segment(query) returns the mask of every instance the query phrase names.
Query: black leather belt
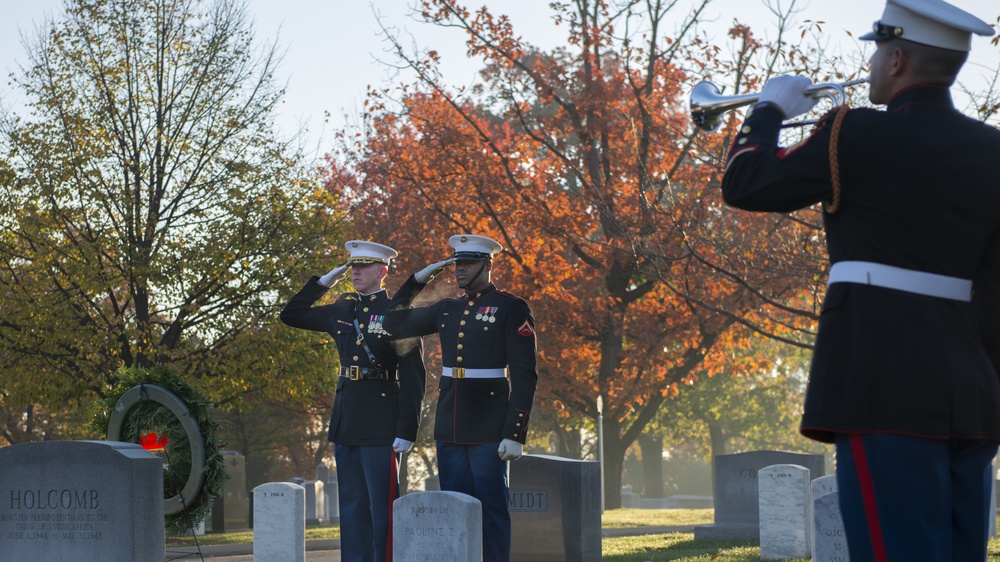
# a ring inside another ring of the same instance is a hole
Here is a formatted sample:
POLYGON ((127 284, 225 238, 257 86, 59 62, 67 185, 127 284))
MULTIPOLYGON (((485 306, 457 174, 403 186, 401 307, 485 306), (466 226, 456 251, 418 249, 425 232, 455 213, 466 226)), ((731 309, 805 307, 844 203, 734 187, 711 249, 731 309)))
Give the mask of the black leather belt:
POLYGON ((391 373, 385 369, 377 368, 364 368, 356 366, 340 367, 340 376, 349 378, 352 380, 395 380, 395 373, 391 373))

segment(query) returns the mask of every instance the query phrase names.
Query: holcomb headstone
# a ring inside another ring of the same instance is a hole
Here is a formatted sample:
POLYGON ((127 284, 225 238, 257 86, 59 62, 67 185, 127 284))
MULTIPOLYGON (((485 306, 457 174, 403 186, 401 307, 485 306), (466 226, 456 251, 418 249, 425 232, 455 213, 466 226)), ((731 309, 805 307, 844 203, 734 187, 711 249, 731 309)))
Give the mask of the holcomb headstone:
POLYGON ((812 527, 811 510, 810 487, 811 480, 808 469, 797 465, 772 465, 758 471, 760 531, 759 529, 761 558, 765 560, 778 560, 809 557, 811 550, 812 541, 811 534, 812 527))
POLYGON ((253 556, 255 561, 264 562, 305 562, 305 490, 302 486, 286 482, 274 482, 260 485, 253 489, 255 526, 253 536, 253 556))
POLYGON ((510 464, 510 509, 512 528, 511 559, 520 562, 598 562, 602 559, 601 527, 601 501, 600 464, 594 461, 584 461, 544 455, 525 455, 510 464))
POLYGON ((482 510, 480 501, 463 493, 447 491, 410 492, 394 501, 392 510, 393 524, 393 562, 482 562, 482 510))
POLYGON ((19 561, 127 562, 163 560, 165 555, 163 461, 135 444, 109 441, 49 441, 18 444, 0 448, 0 561, 19 561))
POLYGON ((250 523, 249 499, 246 489, 246 460, 244 455, 235 451, 222 451, 223 462, 229 478, 225 483, 223 492, 214 502, 212 508, 212 531, 216 532, 237 530, 241 531, 249 529, 250 523))
POLYGON ((778 464, 793 464, 808 468, 813 477, 825 475, 824 455, 773 451, 754 451, 745 453, 726 455, 717 455, 714 460, 713 490, 714 524, 695 527, 695 539, 759 540, 758 471, 765 467, 778 464))

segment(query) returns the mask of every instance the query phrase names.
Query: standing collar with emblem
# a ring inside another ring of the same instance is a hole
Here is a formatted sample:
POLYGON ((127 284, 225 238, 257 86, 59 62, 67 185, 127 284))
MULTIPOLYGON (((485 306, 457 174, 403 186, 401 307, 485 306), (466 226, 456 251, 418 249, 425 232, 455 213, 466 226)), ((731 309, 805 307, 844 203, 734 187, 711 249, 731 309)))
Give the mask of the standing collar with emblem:
POLYGON ((382 288, 377 291, 364 295, 358 294, 359 300, 366 302, 386 299, 388 298, 387 293, 385 288, 382 288))
POLYGON ((468 300, 473 301, 478 300, 493 293, 497 291, 496 286, 492 283, 491 283, 482 290, 477 292, 473 294, 468 292, 463 296, 468 300))

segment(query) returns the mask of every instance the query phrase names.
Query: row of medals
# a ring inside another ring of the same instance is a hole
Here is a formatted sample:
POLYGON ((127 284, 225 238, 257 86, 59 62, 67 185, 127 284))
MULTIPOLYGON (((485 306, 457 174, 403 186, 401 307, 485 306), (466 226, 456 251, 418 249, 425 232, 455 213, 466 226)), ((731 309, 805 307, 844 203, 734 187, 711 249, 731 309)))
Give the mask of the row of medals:
POLYGON ((480 320, 486 322, 493 323, 496 321, 495 314, 498 310, 498 307, 483 307, 476 315, 476 320, 480 320))

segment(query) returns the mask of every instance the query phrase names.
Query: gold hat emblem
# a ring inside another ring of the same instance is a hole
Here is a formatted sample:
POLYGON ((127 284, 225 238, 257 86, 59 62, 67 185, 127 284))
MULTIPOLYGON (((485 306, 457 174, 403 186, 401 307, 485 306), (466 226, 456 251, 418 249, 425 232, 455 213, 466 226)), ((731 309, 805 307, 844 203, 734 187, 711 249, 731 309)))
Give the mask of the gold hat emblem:
POLYGON ((460 239, 460 242, 464 243, 468 242, 468 237, 464 236, 463 235, 460 239))
POLYGON ((352 247, 356 248, 358 247, 358 243, 354 242, 352 243, 352 247))

